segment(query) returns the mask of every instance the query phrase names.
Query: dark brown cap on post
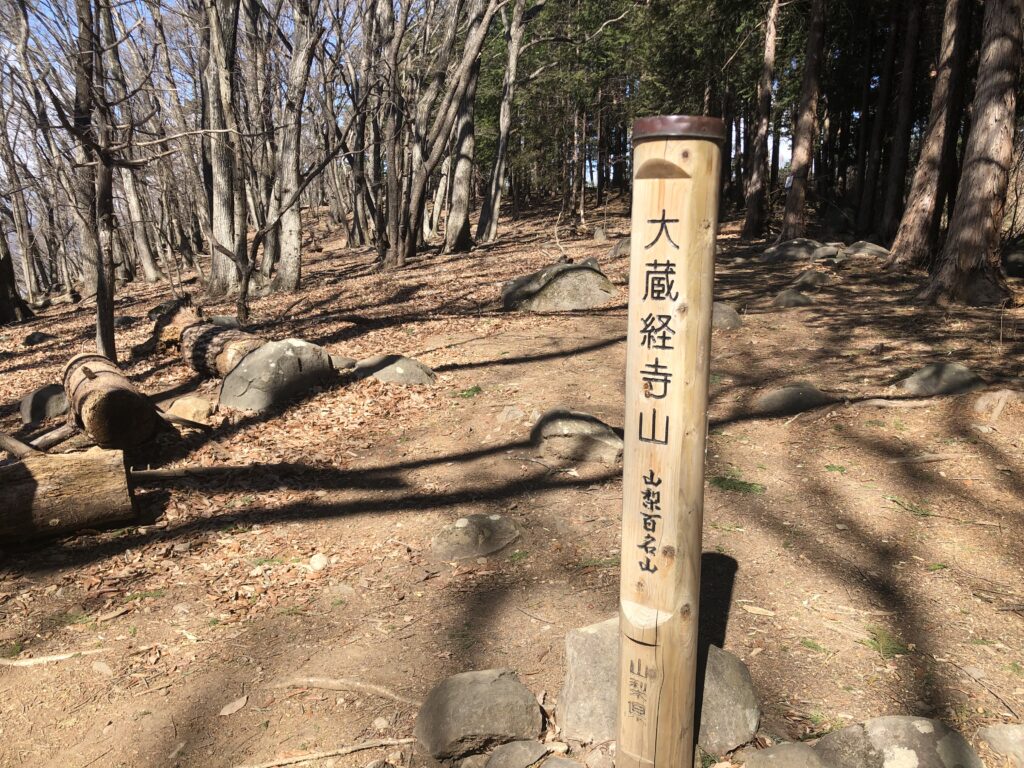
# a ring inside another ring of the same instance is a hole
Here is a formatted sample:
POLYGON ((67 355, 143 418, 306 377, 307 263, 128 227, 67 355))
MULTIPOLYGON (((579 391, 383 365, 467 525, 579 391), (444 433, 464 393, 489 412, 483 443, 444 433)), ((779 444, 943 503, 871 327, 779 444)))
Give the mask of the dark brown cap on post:
POLYGON ((633 122, 633 143, 650 140, 681 139, 703 139, 721 143, 726 139, 726 131, 724 121, 718 118, 702 116, 669 115, 640 118, 633 122))

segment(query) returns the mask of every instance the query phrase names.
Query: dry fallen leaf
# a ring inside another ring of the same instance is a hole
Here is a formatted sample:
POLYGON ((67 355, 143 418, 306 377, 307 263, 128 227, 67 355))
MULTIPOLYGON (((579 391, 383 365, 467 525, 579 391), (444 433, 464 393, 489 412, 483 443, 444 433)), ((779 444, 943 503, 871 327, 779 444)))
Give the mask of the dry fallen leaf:
POLYGON ((243 695, 243 696, 229 703, 222 708, 219 713, 220 716, 229 716, 241 710, 246 704, 248 699, 247 695, 243 695))
POLYGON ((772 611, 753 605, 748 605, 744 604, 740 607, 745 611, 751 614, 762 616, 774 617, 776 614, 772 611))

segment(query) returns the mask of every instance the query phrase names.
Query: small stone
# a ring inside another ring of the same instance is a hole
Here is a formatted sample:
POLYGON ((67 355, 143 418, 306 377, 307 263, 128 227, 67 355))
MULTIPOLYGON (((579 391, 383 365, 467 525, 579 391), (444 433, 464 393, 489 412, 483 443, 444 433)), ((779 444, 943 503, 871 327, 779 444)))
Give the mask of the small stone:
POLYGON ((325 554, 317 553, 310 558, 310 566, 313 571, 323 571, 329 564, 329 559, 325 554))
POLYGON ((598 418, 586 413, 566 410, 553 410, 542 416, 531 433, 531 439, 534 445, 539 445, 545 454, 572 461, 594 461, 613 466, 622 460, 623 440, 617 432, 598 418))
POLYGON ((924 718, 908 716, 892 716, 872 719, 861 725, 850 726, 823 736, 814 749, 827 766, 838 768, 899 768, 904 765, 919 768, 984 768, 983 763, 963 737, 940 722, 924 718))
POLYGON ((110 666, 106 662, 100 661, 94 661, 91 666, 94 672, 106 677, 112 677, 114 673, 110 666))
POLYGON ((1012 768, 1024 768, 1024 725, 1016 724, 1006 724, 986 727, 980 730, 978 736, 979 740, 987 745, 991 750, 1007 760, 1012 768))
POLYGON ((792 308, 809 306, 814 304, 814 300, 794 288, 790 288, 782 291, 773 299, 772 306, 779 308, 792 308))
POLYGON ((433 557, 438 560, 447 561, 479 558, 500 551, 518 539, 520 535, 520 529, 512 518, 496 515, 474 514, 457 520, 452 524, 442 529, 432 540, 430 546, 433 557))
POLYGON ((751 740, 757 731, 761 715, 760 705, 747 667, 736 656, 714 646, 709 646, 701 711, 701 719, 698 742, 702 749, 715 756, 722 756, 751 740))
POLYGON ((798 382, 791 385, 766 391, 757 397, 753 404, 754 412, 763 415, 781 416, 794 414, 817 408, 830 403, 837 402, 835 398, 823 392, 813 385, 807 382, 798 382))
POLYGON ((583 768, 582 764, 566 757, 558 756, 553 756, 544 761, 543 768, 583 768))
POLYGON ((58 384, 48 384, 34 391, 23 397, 20 403, 20 412, 21 420, 24 425, 36 423, 68 413, 68 403, 64 387, 58 384))
POLYGON ((822 760, 811 747, 801 743, 785 743, 763 750, 749 753, 744 764, 745 768, 834 768, 822 760))
POLYGON ((713 302, 712 325, 713 329, 722 330, 732 330, 739 329, 743 324, 742 319, 737 310, 730 305, 719 302, 713 302))
POLYGON ((384 732, 390 727, 390 723, 388 719, 384 717, 376 717, 373 722, 373 727, 379 732, 384 732))
POLYGON ((381 355, 362 360, 357 363, 354 370, 357 378, 364 378, 369 376, 381 382, 408 385, 433 386, 436 378, 435 373, 427 366, 417 360, 399 355, 381 355))
POLYGON ((47 342, 55 339, 56 337, 47 333, 39 331, 35 331, 26 336, 22 343, 23 346, 32 346, 47 342))
POLYGON ((611 250, 609 256, 612 259, 627 257, 629 257, 631 252, 631 237, 625 237, 618 240, 611 250))
POLYGON ((833 259, 839 255, 840 249, 834 245, 826 244, 814 250, 814 251, 811 255, 811 260, 816 262, 826 259, 833 259))
POLYGON ((920 397, 965 393, 983 387, 983 381, 967 367, 958 363, 934 363, 925 366, 915 373, 897 384, 898 389, 909 395, 920 397))
POLYGON ((820 288, 832 282, 831 276, 824 272, 812 268, 801 273, 792 284, 795 289, 820 288))
POLYGON ((507 283, 502 290, 502 302, 505 310, 523 310, 540 313, 591 309, 605 304, 616 295, 617 289, 600 269, 595 259, 589 259, 581 263, 559 263, 507 283))
POLYGON ((542 726, 542 713, 534 694, 521 683, 511 671, 492 669, 458 674, 439 683, 428 695, 417 716, 414 732, 418 741, 431 756, 439 760, 453 760, 511 741, 537 739, 542 726))
POLYGON ((167 412, 181 418, 200 423, 205 423, 214 412, 214 406, 212 402, 205 398, 195 395, 190 395, 176 399, 167 409, 167 412))
POLYGON ((330 357, 330 361, 333 368, 338 371, 345 371, 350 370, 356 367, 357 363, 355 359, 341 355, 331 354, 330 357))
POLYGON ((486 764, 486 768, 529 768, 535 765, 548 753, 548 749, 538 741, 515 741, 499 746, 494 750, 486 764))
POLYGON ((595 242, 602 243, 607 242, 608 239, 606 227, 602 226, 598 226, 594 228, 593 234, 593 238, 595 242))

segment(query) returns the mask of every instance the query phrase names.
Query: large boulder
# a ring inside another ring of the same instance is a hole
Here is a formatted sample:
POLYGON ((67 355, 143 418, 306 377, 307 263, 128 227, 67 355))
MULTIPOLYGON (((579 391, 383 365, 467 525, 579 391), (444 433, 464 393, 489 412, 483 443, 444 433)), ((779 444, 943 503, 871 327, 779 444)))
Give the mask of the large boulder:
POLYGON ((781 291, 772 302, 772 306, 779 308, 792 308, 809 306, 814 304, 814 300, 804 294, 798 290, 792 288, 781 291))
POLYGON ((763 259, 769 263, 777 263, 793 261, 810 261, 816 251, 825 244, 806 238, 797 238, 771 246, 763 252, 763 259))
MULTIPOLYGON (((558 702, 559 724, 566 739, 597 743, 615 739, 619 672, 619 622, 617 617, 603 622, 568 632, 566 636, 566 676, 558 702)), ((734 655, 710 645, 705 675, 698 743, 704 751, 714 755, 722 755, 750 741, 756 733, 760 718, 760 708, 749 673, 743 663, 734 655)))
POLYGON ((877 718, 827 734, 815 745, 815 750, 825 763, 834 768, 892 768, 896 766, 913 766, 917 768, 984 768, 981 760, 963 737, 940 722, 920 717, 904 716, 890 716, 877 718))
POLYGON ((307 392, 315 387, 328 385, 334 381, 335 373, 331 365, 329 353, 320 346, 298 339, 288 339, 281 341, 269 342, 250 353, 224 378, 218 402, 223 406, 261 413, 307 392))
POLYGON ((1024 768, 1024 725, 1016 724, 996 725, 983 728, 978 732, 978 739, 989 747, 993 752, 1006 759, 1011 768, 1024 768))
POLYGON ((811 747, 801 743, 783 743, 764 750, 750 753, 744 763, 745 768, 835 768, 822 759, 811 747))
POLYGON ((846 247, 843 251, 843 255, 848 258, 859 257, 868 257, 882 259, 887 259, 890 255, 890 251, 884 247, 867 241, 858 241, 846 247))
POLYGON ((617 293, 614 285, 601 271, 595 259, 590 259, 579 264, 569 263, 559 263, 506 284, 502 291, 503 308, 510 310, 517 309, 540 313, 591 309, 607 303, 617 293))
POLYGON ((743 323, 741 316, 731 305, 720 302, 713 302, 712 326, 715 330, 735 330, 741 328, 743 323))
POLYGON ((753 411, 760 415, 771 416, 781 416, 790 415, 817 408, 830 403, 836 402, 836 398, 823 392, 813 385, 807 382, 798 382, 787 386, 768 390, 759 395, 753 402, 753 411))
POLYGON ((511 518, 497 514, 488 515, 474 514, 459 519, 442 529, 431 541, 431 552, 435 558, 445 561, 473 558, 489 555, 506 547, 518 539, 521 531, 511 518))
POLYGON ((539 446, 543 454, 572 461, 593 461, 615 466, 622 459, 623 439, 613 428, 590 414, 565 410, 555 410, 543 415, 534 428, 531 437, 534 444, 539 446))
POLYGON ((537 739, 542 727, 542 713, 535 696, 508 670, 493 669, 457 674, 439 683, 428 695, 417 716, 414 735, 425 750, 436 760, 452 761, 469 754, 482 752, 494 746, 513 741, 537 739))
POLYGON ((803 271, 792 283, 793 288, 798 290, 809 289, 815 289, 823 287, 831 283, 832 279, 828 273, 813 269, 803 271))
POLYGON ((49 384, 35 390, 22 398, 20 405, 20 413, 22 424, 34 424, 67 413, 68 409, 68 403, 66 393, 63 386, 58 384, 49 384))
POLYGON ((905 394, 920 397, 965 393, 975 390, 983 386, 983 381, 967 367, 958 363, 934 363, 925 366, 910 376, 897 383, 897 388, 905 394))
POLYGON ((432 369, 417 360, 398 355, 381 355, 362 360, 355 364, 353 372, 356 378, 372 377, 381 382, 408 385, 433 386, 436 376, 432 369))

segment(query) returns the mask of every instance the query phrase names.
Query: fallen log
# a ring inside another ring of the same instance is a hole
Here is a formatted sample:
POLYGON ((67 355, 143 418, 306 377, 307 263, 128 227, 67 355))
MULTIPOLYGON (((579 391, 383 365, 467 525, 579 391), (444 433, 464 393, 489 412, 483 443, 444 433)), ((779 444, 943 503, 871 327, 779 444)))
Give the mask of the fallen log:
POLYGON ((184 360, 193 370, 208 378, 223 378, 235 368, 246 355, 262 346, 266 340, 241 330, 208 323, 196 323, 184 329, 181 334, 181 353, 184 360))
POLYGON ((126 449, 138 446, 152 438, 160 422, 155 405, 132 385, 116 365, 103 356, 96 354, 81 354, 70 360, 64 371, 63 382, 70 406, 79 425, 99 447, 126 449))
MULTIPOLYGON (((5 500, 0 516, 0 543, 22 542, 65 534, 86 528, 97 528, 132 519, 134 515, 122 451, 93 448, 81 453, 43 454, 21 443, 21 461, 0 467, 0 494, 5 500)), ((6 449, 16 448, 9 440, 3 442, 6 449)))

